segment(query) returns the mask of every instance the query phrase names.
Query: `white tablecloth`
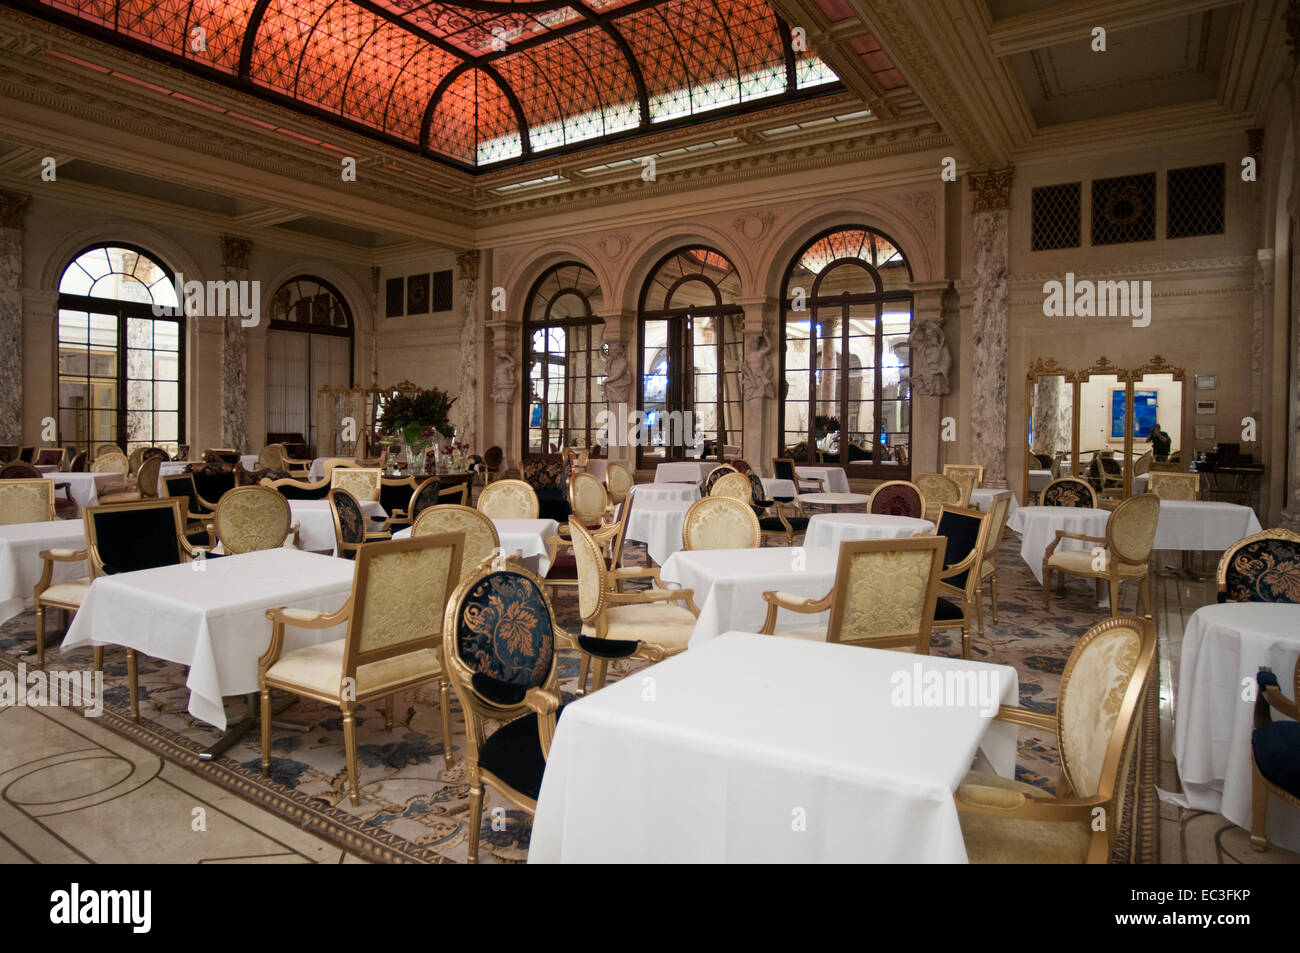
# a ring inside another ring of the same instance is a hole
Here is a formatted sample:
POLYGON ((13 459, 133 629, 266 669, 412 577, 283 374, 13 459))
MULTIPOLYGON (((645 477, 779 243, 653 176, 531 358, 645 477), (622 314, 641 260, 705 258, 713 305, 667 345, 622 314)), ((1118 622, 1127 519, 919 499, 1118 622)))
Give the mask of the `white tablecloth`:
MULTIPOLYGON (((319 457, 314 459, 311 464, 308 473, 308 482, 316 483, 325 478, 325 466, 328 461, 348 461, 352 459, 344 457, 334 456, 336 457, 319 457)), ((431 454, 430 461, 433 459, 431 454)), ((429 466, 432 467, 432 461, 429 466)))
MULTIPOLYGON (((497 531, 501 548, 507 556, 517 553, 526 558, 537 557, 537 575, 544 576, 550 569, 546 540, 558 533, 559 524, 553 519, 495 519, 491 521, 497 531)), ((395 539, 410 538, 411 532, 409 527, 394 534, 395 539)))
POLYGON ((1261 526, 1251 507, 1226 502, 1162 500, 1154 548, 1167 550, 1222 551, 1244 537, 1261 531, 1261 526))
POLYGON ((1010 774, 1014 764, 1015 729, 989 720, 998 703, 1018 704, 1018 679, 1014 669, 985 663, 727 632, 708 644, 665 661, 568 705, 560 718, 543 779, 529 849, 530 863, 962 863, 967 859, 953 793, 981 747, 1001 774, 1010 774), (975 671, 987 705, 900 705, 916 677, 975 671))
POLYGON ((714 469, 720 465, 717 461, 698 462, 694 461, 660 463, 656 469, 654 482, 657 484, 679 482, 700 483, 714 469))
MULTIPOLYGON (((1080 533, 1096 537, 1104 537, 1109 512, 1098 508, 1058 507, 1054 506, 1025 506, 1017 509, 1011 516, 1007 527, 1022 535, 1021 555, 1038 582, 1042 583, 1042 560, 1047 548, 1055 538, 1056 531, 1061 529, 1074 533, 1080 533)), ((1090 549, 1099 544, 1066 539, 1061 542, 1056 551, 1075 549, 1090 549)))
POLYGON ((675 500, 693 502, 701 497, 698 486, 694 484, 669 484, 636 484, 632 490, 638 504, 654 500, 675 500))
POLYGON ((936 525, 926 520, 899 516, 851 513, 830 514, 817 514, 810 519, 805 540, 806 546, 828 548, 838 551, 842 542, 852 540, 909 538, 918 535, 933 534, 936 525))
POLYGON ((786 499, 791 499, 796 496, 794 481, 764 477, 760 481, 767 499, 779 498, 786 499))
MULTIPOLYGON (((81 549, 85 546, 83 520, 57 520, 0 526, 0 623, 7 621, 34 604, 34 588, 41 576, 44 565, 38 553, 50 549, 81 549)), ((89 575, 87 562, 59 562, 55 561, 52 580, 56 583, 89 575)))
POLYGON ((643 542, 651 559, 660 566, 671 556, 681 550, 683 543, 682 531, 686 512, 692 503, 681 500, 642 499, 639 494, 629 516, 626 536, 628 540, 643 542))
MULTIPOLYGON (((355 562, 286 548, 276 549, 96 578, 64 639, 63 650, 94 645, 122 645, 148 656, 189 666, 190 714, 224 731, 227 724, 222 698, 257 691, 257 661, 269 644, 272 623, 265 618, 265 609, 284 606, 331 612, 340 608, 350 594, 355 562)), ((284 652, 345 636, 345 624, 326 630, 287 628, 284 652)))
MULTIPOLYGON (((670 556, 661 568, 660 577, 667 585, 694 590, 694 601, 701 611, 689 643, 693 648, 729 630, 757 632, 762 628, 767 608, 762 592, 777 590, 811 598, 822 598, 833 586, 838 554, 836 549, 804 547, 766 547, 757 549, 680 551, 670 556)), ((825 625, 830 617, 828 612, 813 615, 780 612, 777 621, 777 630, 825 625)))
POLYGON ((260 454, 241 454, 239 460, 244 469, 251 471, 257 469, 260 454))
POLYGON ((1008 514, 1012 513, 1019 507, 1014 494, 1007 490, 1000 490, 988 488, 975 488, 972 493, 970 503, 972 507, 986 512, 990 511, 994 498, 1001 493, 1008 493, 1010 498, 1008 514))
MULTIPOLYGON (((76 512, 79 517, 84 507, 98 505, 98 493, 102 487, 117 484, 127 484, 126 474, 112 473, 90 473, 52 472, 42 475, 47 479, 51 479, 57 484, 64 483, 68 484, 67 492, 77 507, 76 512)), ((56 491, 56 497, 61 495, 61 491, 56 491)))
POLYGON ((850 489, 845 470, 839 467, 796 466, 796 474, 801 477, 812 479, 820 479, 824 481, 824 491, 835 493, 849 493, 850 489))
POLYGON ((58 472, 59 468, 57 464, 41 464, 32 466, 42 475, 58 472))
MULTIPOLYGON (((288 500, 291 512, 291 521, 299 524, 299 545, 302 550, 317 552, 326 551, 337 556, 337 539, 329 499, 317 500, 288 500)), ((381 526, 372 518, 387 519, 387 511, 376 501, 359 501, 370 529, 377 530, 381 526)))
POLYGON ((802 493, 799 500, 805 504, 834 507, 843 506, 853 506, 866 505, 870 499, 870 495, 857 493, 825 492, 802 493))
MULTIPOLYGON (((1204 606, 1196 611, 1184 628, 1177 691, 1174 701, 1174 753, 1183 787, 1183 795, 1162 794, 1163 799, 1194 809, 1219 813, 1248 831, 1252 820, 1252 784, 1251 743, 1254 703, 1243 697, 1261 665, 1273 668, 1285 695, 1292 698, 1292 677, 1300 647, 1300 608, 1293 604, 1232 603, 1204 606)), ((1270 795, 1267 812, 1270 841, 1295 851, 1300 851, 1300 812, 1270 795)), ((1287 720, 1274 710, 1273 720, 1287 720)))

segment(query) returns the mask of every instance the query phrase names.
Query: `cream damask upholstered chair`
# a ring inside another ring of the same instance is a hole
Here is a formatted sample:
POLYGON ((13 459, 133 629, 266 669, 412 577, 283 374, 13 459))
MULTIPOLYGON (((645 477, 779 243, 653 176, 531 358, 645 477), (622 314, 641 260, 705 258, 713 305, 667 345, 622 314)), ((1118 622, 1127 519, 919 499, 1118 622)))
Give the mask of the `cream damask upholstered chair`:
POLYGON ((119 450, 98 454, 91 466, 90 471, 96 473, 119 473, 124 477, 128 474, 130 466, 128 457, 119 450))
POLYGON ((412 537, 450 533, 463 533, 465 538, 462 565, 462 577, 474 571, 482 561, 500 548, 499 534, 491 520, 479 511, 471 507, 457 504, 443 504, 425 508, 414 523, 411 532, 412 537))
POLYGON ((1110 611, 1112 616, 1118 616, 1119 588, 1122 581, 1140 582, 1145 618, 1152 619, 1152 606, 1149 562, 1159 518, 1160 499, 1152 494, 1141 494, 1123 500, 1108 518, 1104 538, 1058 530, 1043 556, 1043 576, 1044 610, 1050 610, 1051 572, 1097 579, 1097 596, 1101 599, 1103 583, 1109 583, 1110 611), (1063 538, 1094 544, 1088 548, 1055 551, 1063 538))
POLYGON ((55 518, 55 484, 53 480, 38 478, 34 479, 16 479, 0 481, 0 525, 10 525, 50 521, 55 518))
POLYGON ((900 649, 928 655, 945 540, 935 535, 904 539, 860 540, 841 543, 835 583, 828 595, 815 600, 776 591, 762 593, 769 607, 761 633, 818 641, 836 642, 875 648, 900 649), (775 632, 779 608, 808 615, 830 610, 829 624, 775 632))
POLYGON ((219 502, 208 529, 220 542, 224 554, 229 555, 281 548, 291 531, 291 509, 285 498, 278 491, 262 486, 243 486, 228 491, 219 502))
POLYGON ((1045 486, 1041 494, 1041 505, 1086 508, 1097 508, 1096 492, 1088 482, 1077 477, 1067 476, 1054 479, 1045 486))
POLYGON ((977 595, 979 600, 978 621, 980 636, 984 635, 983 610, 983 595, 986 585, 990 596, 993 623, 997 624, 998 599, 997 594, 998 567, 997 560, 998 550, 1004 536, 1013 495, 1007 491, 995 495, 991 504, 988 517, 990 525, 985 537, 984 557, 981 562, 981 568, 977 595))
POLYGON ((129 463, 127 456, 119 451, 99 455, 90 466, 90 473, 113 474, 120 476, 120 482, 97 486, 97 496, 101 502, 123 502, 138 498, 135 485, 128 479, 129 463))
POLYGON ((957 484, 961 493, 961 498, 958 505, 965 507, 970 505, 971 497, 974 490, 982 485, 984 468, 980 465, 944 464, 943 475, 957 484))
POLYGON ((749 479, 747 475, 738 471, 734 471, 724 475, 713 484, 709 496, 714 497, 723 497, 735 499, 747 505, 751 505, 752 499, 752 492, 749 479))
MULTIPOLYGON (((271 773, 271 689, 277 689, 339 707, 342 713, 350 801, 359 804, 355 708, 372 700, 385 699, 385 729, 393 729, 393 696, 442 677, 440 654, 445 607, 461 573, 462 536, 455 532, 380 543, 360 549, 350 599, 334 613, 280 607, 265 612, 273 625, 270 645, 259 661, 262 774, 271 773), (346 637, 283 653, 285 627, 324 629, 347 622, 346 637)), ((451 740, 447 689, 444 683, 441 699, 442 730, 445 762, 451 764, 451 740)))
POLYGON ((961 507, 967 505, 962 499, 963 493, 958 484, 951 479, 939 474, 930 473, 915 476, 912 481, 920 491, 925 501, 924 518, 932 522, 937 522, 941 508, 945 505, 961 507))
MULTIPOLYGON (((693 590, 656 588, 633 592, 621 592, 607 566, 600 544, 584 528, 573 524, 574 557, 577 564, 579 613, 582 621, 581 634, 573 640, 582 655, 578 684, 579 693, 585 692, 589 663, 595 659, 594 691, 604 685, 609 660, 628 658, 654 662, 686 650, 699 612, 693 600, 693 590), (684 607, 670 603, 685 603, 684 607)), ((650 574, 657 583, 658 575, 650 574)))
POLYGON ((331 480, 334 469, 340 469, 357 468, 360 466, 355 458, 337 457, 330 457, 323 460, 321 465, 325 480, 331 480))
POLYGON ((476 505, 480 512, 492 519, 537 519, 539 512, 539 501, 535 490, 526 481, 515 479, 496 480, 482 490, 476 505))
POLYGON ((1163 500, 1180 501, 1194 501, 1199 499, 1200 481, 1200 473, 1184 473, 1153 471, 1148 474, 1147 490, 1163 500))
POLYGON ((727 497, 709 496, 696 501, 688 508, 683 525, 683 548, 687 550, 740 549, 757 548, 761 540, 761 528, 758 520, 749 505, 727 497))
POLYGON ((144 499, 159 499, 160 469, 165 458, 155 455, 150 455, 143 459, 136 475, 136 482, 139 498, 144 499))
POLYGON ((706 497, 711 495, 713 488, 719 480, 726 476, 738 472, 734 468, 727 464, 721 464, 710 471, 705 477, 700 486, 701 495, 706 497))
POLYGON ((609 462, 606 467, 605 479, 607 492, 611 501, 616 504, 621 502, 627 497, 635 483, 635 478, 631 470, 622 464, 615 462, 609 462))
POLYGON ((1082 636, 1065 665, 1055 716, 1019 707, 1001 706, 996 720, 1057 734, 1061 756, 1061 773, 1055 796, 1046 796, 1041 788, 978 769, 968 774, 958 787, 955 797, 968 856, 972 863, 1106 863, 1124 812, 1128 776, 1138 755, 1141 701, 1154 660, 1156 631, 1152 622, 1128 616, 1101 621, 1082 636))
POLYGON ((588 528, 599 527, 608 508, 608 497, 604 486, 600 480, 593 475, 585 472, 575 472, 570 475, 568 483, 568 495, 570 507, 570 520, 576 520, 588 528))
POLYGON ((377 468, 337 468, 332 471, 330 478, 330 489, 347 489, 359 502, 375 502, 379 500, 383 471, 377 468))
POLYGON ((282 443, 268 444, 259 454, 257 464, 259 469, 267 469, 287 472, 292 477, 305 478, 307 474, 312 461, 292 458, 282 443))
POLYGON ((556 724, 563 708, 557 673, 556 635, 564 631, 557 626, 539 578, 509 559, 504 566, 481 567, 464 577, 450 600, 444 616, 442 659, 445 673, 454 685, 465 718, 467 742, 466 772, 470 793, 468 816, 468 863, 477 863, 485 787, 491 787, 520 809, 534 813, 556 724), (500 726, 489 734, 489 722, 500 726))

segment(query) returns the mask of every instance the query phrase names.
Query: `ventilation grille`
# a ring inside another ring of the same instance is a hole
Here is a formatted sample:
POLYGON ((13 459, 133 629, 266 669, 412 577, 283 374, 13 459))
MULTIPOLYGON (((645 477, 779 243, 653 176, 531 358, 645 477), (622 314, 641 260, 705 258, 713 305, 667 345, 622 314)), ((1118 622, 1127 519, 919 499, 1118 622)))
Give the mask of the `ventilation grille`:
POLYGON ((432 312, 437 313, 451 311, 453 307, 453 286, 451 269, 432 273, 432 312))
POLYGON ((1080 240, 1081 182, 1033 188, 1032 193, 1032 251, 1079 247, 1080 240))
POLYGON ((1224 233, 1225 197, 1225 165, 1220 163, 1209 165, 1169 170, 1167 179, 1168 207, 1167 237, 1171 239, 1192 236, 1224 233))
POLYGON ((1095 180, 1091 183, 1092 191, 1092 245, 1102 245, 1148 241, 1155 239, 1155 202, 1156 174, 1151 173, 1095 180))
POLYGON ((385 313, 387 317, 395 317, 402 316, 404 312, 404 289, 405 285, 404 278, 399 277, 387 279, 385 294, 385 313))

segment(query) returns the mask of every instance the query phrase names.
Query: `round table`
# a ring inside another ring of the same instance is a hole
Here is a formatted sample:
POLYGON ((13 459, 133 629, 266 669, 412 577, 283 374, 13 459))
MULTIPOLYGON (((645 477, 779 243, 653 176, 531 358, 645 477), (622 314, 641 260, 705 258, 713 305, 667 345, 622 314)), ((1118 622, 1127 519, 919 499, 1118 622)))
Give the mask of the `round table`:
POLYGON ((629 540, 646 543, 648 556, 661 567, 666 560, 681 549, 683 544, 683 526, 686 513, 693 502, 674 499, 643 499, 639 495, 629 514, 625 537, 629 540))
POLYGON ((701 497, 698 485, 682 483, 678 484, 667 483, 665 484, 637 484, 633 486, 631 491, 634 495, 638 504, 644 502, 655 500, 659 501, 670 500, 693 502, 701 497))
POLYGON ((835 512, 836 507, 865 504, 870 500, 869 495, 857 493, 809 493, 801 494, 798 498, 799 502, 818 505, 826 505, 831 507, 831 511, 835 512))
POLYGON ((936 525, 927 520, 908 517, 878 514, 840 513, 817 514, 810 519, 805 537, 805 545, 812 547, 826 547, 838 549, 841 543, 852 540, 909 538, 914 536, 933 534, 936 525))
MULTIPOLYGON (((1015 509, 1008 522, 1008 527, 1022 536, 1021 555, 1038 582, 1042 583, 1042 561, 1047 548, 1055 538, 1058 530, 1098 537, 1104 536, 1110 512, 1099 508, 1044 506, 1026 506, 1015 509)), ((1097 544, 1067 539, 1058 544, 1056 552, 1074 549, 1090 549, 1097 544)))
MULTIPOLYGON (((1251 740, 1254 706, 1250 696, 1259 667, 1271 667, 1287 697, 1292 697, 1293 674, 1300 651, 1300 626, 1296 604, 1227 603, 1205 606, 1197 610, 1185 625, 1178 663, 1178 684, 1175 700, 1173 749, 1183 789, 1182 794, 1161 793, 1162 799, 1193 809, 1216 812, 1249 831, 1252 818, 1252 791, 1251 740)), ((1300 850, 1300 812, 1270 795, 1267 811, 1269 841, 1294 851, 1300 850)), ((1270 712, 1273 720, 1287 720, 1275 711, 1270 712)))

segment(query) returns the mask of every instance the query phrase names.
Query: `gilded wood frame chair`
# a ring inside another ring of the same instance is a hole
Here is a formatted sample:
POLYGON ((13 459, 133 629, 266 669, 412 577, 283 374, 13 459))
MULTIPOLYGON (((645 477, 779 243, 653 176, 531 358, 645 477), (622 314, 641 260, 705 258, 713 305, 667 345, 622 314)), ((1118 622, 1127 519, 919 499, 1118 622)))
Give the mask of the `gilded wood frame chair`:
POLYGON ((410 499, 418 485, 415 476, 397 477, 385 477, 381 478, 379 497, 379 503, 388 516, 382 522, 383 528, 392 531, 413 524, 407 515, 410 499))
POLYGON ((330 489, 344 489, 353 495, 359 502, 375 502, 379 501, 383 473, 382 469, 354 467, 344 468, 340 467, 333 470, 330 475, 330 489))
POLYGON ((761 541, 761 529, 758 519, 749 505, 728 497, 708 496, 695 501, 687 510, 683 525, 683 548, 687 550, 740 549, 758 548, 761 541))
POLYGON ((291 531, 295 536, 295 546, 298 526, 292 523, 290 506, 285 498, 273 489, 262 486, 242 486, 229 491, 222 498, 207 529, 210 537, 214 536, 219 540, 224 554, 231 555, 273 549, 283 547, 291 531))
POLYGON ((701 496, 706 497, 711 495, 716 484, 725 477, 738 472, 733 468, 729 464, 720 464, 709 472, 701 483, 700 488, 701 496))
POLYGON ((903 516, 914 518, 925 518, 926 499, 919 487, 910 481, 892 480, 880 484, 872 491, 868 504, 868 512, 873 514, 903 516))
POLYGON ((1064 667, 1056 713, 1051 715, 1013 706, 1000 706, 996 720, 1056 734, 1060 740, 1061 775, 1055 796, 1046 796, 1041 788, 984 771, 971 771, 960 784, 955 796, 968 856, 972 863, 1105 863, 1109 859, 1125 808, 1126 779, 1140 757, 1138 746, 1142 697, 1153 667, 1157 635, 1153 622, 1131 617, 1116 617, 1099 622, 1081 637, 1064 667))
POLYGON ((514 561, 477 567, 460 581, 446 608, 442 636, 443 670, 453 686, 466 721, 466 774, 470 788, 468 861, 477 864, 485 787, 491 787, 517 808, 534 813, 549 750, 563 706, 557 671, 556 636, 564 631, 557 626, 541 580, 514 561), (489 735, 487 722, 500 726, 489 735))
POLYGON ((983 614, 982 610, 984 589, 986 582, 989 591, 992 620, 995 626, 998 622, 998 596, 997 592, 998 572, 997 556, 999 548, 1005 535, 1012 498, 1011 491, 1005 491, 994 495, 989 511, 990 527, 986 537, 985 551, 978 584, 980 605, 979 616, 979 631, 982 639, 984 633, 983 614))
POLYGON ((1097 508, 1097 495, 1090 483, 1080 478, 1071 476, 1055 478, 1045 486, 1040 495, 1041 506, 1065 506, 1083 508, 1097 508))
POLYGON ((1300 603, 1300 534, 1280 528, 1261 531, 1239 540, 1225 551, 1218 564, 1216 575, 1219 602, 1275 602, 1300 603))
MULTIPOLYGON (((966 464, 958 464, 944 463, 941 474, 962 486, 964 481, 970 481, 970 491, 983 486, 984 472, 984 465, 966 464)), ((969 505, 970 497, 970 492, 966 492, 964 506, 969 505)))
POLYGON ((345 558, 354 558, 361 547, 367 544, 391 539, 391 534, 385 530, 373 530, 369 529, 365 514, 359 502, 344 488, 331 489, 327 498, 330 503, 336 537, 337 554, 345 558))
POLYGON ((616 504, 624 501, 630 493, 635 483, 635 476, 624 464, 612 461, 606 465, 605 479, 607 492, 611 501, 616 504))
POLYGON ((1147 491, 1165 500, 1194 501, 1199 499, 1200 487, 1200 473, 1150 471, 1148 475, 1147 491))
POLYGON ((202 499, 197 492, 192 473, 186 473, 163 475, 161 482, 166 492, 163 498, 178 499, 184 502, 186 522, 186 538, 192 543, 210 547, 216 544, 206 529, 215 511, 215 506, 202 499))
POLYGON ((609 508, 609 501, 604 484, 597 477, 584 471, 572 472, 568 479, 567 493, 570 507, 570 521, 576 520, 589 529, 600 528, 604 522, 604 517, 609 508))
POLYGON ((1300 711, 1295 700, 1300 698, 1300 659, 1292 675, 1292 697, 1288 699, 1282 692, 1277 676, 1265 666, 1256 673, 1257 689, 1251 741, 1252 755, 1252 802, 1251 843, 1254 850, 1262 852, 1268 850, 1267 825, 1268 795, 1274 794, 1293 807, 1300 808, 1300 784, 1295 767, 1300 754, 1300 711), (1275 709, 1290 721, 1274 722, 1270 712, 1275 709))
MULTIPOLYGON (((359 550, 351 595, 341 608, 332 613, 282 607, 265 611, 273 625, 270 645, 258 662, 261 721, 261 764, 263 776, 270 773, 271 689, 277 689, 338 706, 342 712, 349 795, 352 805, 360 804, 355 729, 355 707, 373 700, 385 699, 385 730, 393 729, 393 696, 442 677, 441 651, 445 609, 460 576, 463 541, 461 534, 450 533, 386 542, 359 550), (348 625, 345 637, 283 654, 285 626, 325 630, 345 621, 348 625)), ((444 680, 440 700, 444 756, 447 767, 452 763, 448 692, 444 680)))
POLYGON ((1095 578, 1099 601, 1104 583, 1109 585, 1110 614, 1118 617, 1119 587, 1123 581, 1139 581, 1145 617, 1151 619, 1153 607, 1149 563, 1159 517, 1159 499, 1149 493, 1126 498, 1108 516, 1104 538, 1059 530, 1045 551, 1042 562, 1044 611, 1050 611, 1051 572, 1056 571, 1065 576, 1076 575, 1095 578), (1095 544, 1087 549, 1055 550, 1063 538, 1095 544))
POLYGON ((909 538, 845 541, 840 547, 835 581, 829 593, 820 599, 809 599, 776 590, 762 593, 768 610, 760 633, 885 649, 898 649, 928 655, 945 544, 940 536, 921 536, 909 538), (779 609, 813 615, 830 609, 830 617, 825 628, 815 626, 775 632, 779 609))
POLYGON ((589 664, 595 663, 593 691, 604 686, 609 660, 638 659, 655 662, 686 649, 699 613, 693 599, 693 589, 663 589, 657 569, 652 568, 641 573, 653 581, 655 588, 633 592, 620 591, 618 579, 608 568, 598 540, 584 528, 574 525, 574 558, 577 565, 579 612, 582 623, 581 635, 567 640, 583 654, 579 669, 578 694, 585 694, 589 664), (685 607, 668 605, 675 602, 685 603, 685 607))
POLYGON ((405 518, 413 524, 424 509, 430 506, 454 504, 459 505, 469 505, 469 483, 460 483, 445 488, 440 485, 438 478, 434 476, 426 479, 416 487, 405 510, 405 518))
POLYGON ((307 477, 312 461, 307 459, 298 459, 291 457, 283 443, 272 443, 263 448, 258 457, 258 468, 282 471, 288 472, 293 477, 303 479, 307 477))
POLYGON ((943 506, 948 505, 965 509, 969 504, 969 498, 963 500, 963 490, 954 480, 937 473, 928 473, 914 476, 911 482, 918 488, 924 501, 923 518, 935 523, 943 506))
POLYGON ((957 507, 945 504, 940 511, 936 529, 936 534, 947 539, 933 624, 932 628, 961 628, 962 658, 971 658, 971 611, 976 614, 981 638, 983 638, 982 601, 980 597, 981 569, 991 525, 990 515, 974 509, 957 507))
POLYGON ((476 507, 491 519, 535 519, 539 518, 540 504, 537 494, 533 487, 524 480, 514 479, 499 479, 483 488, 476 503, 476 507))
POLYGON ((487 486, 493 480, 495 476, 499 476, 504 459, 504 452, 500 446, 494 445, 484 451, 480 466, 483 477, 483 486, 487 486))
POLYGON ((53 480, 38 478, 0 480, 0 525, 8 525, 52 521, 55 517, 55 484, 53 480))
POLYGON ((822 478, 806 477, 800 477, 797 473, 795 460, 790 457, 777 457, 772 459, 773 474, 776 479, 788 480, 792 482, 794 486, 796 497, 803 492, 826 492, 825 482, 822 478))
POLYGON ((462 563, 462 576, 474 571, 483 560, 500 551, 501 546, 498 531, 490 519, 474 508, 458 504, 442 504, 425 508, 412 526, 411 537, 451 533, 464 533, 464 543, 462 563))
POLYGON ((40 466, 54 466, 61 469, 66 456, 64 448, 60 447, 47 447, 45 448, 38 448, 33 461, 33 465, 40 466))

